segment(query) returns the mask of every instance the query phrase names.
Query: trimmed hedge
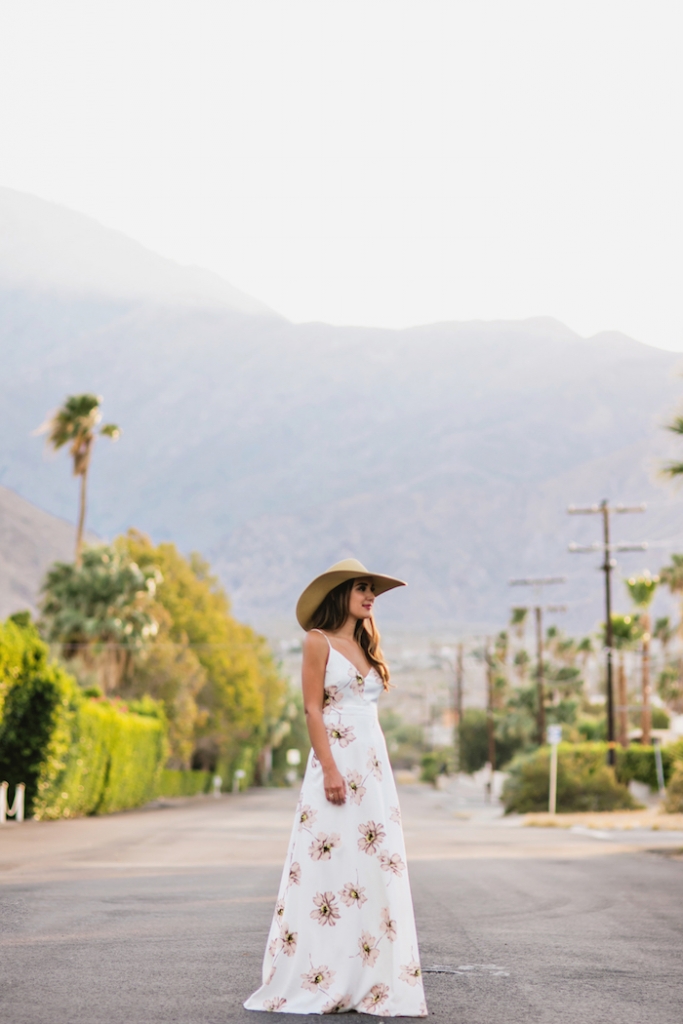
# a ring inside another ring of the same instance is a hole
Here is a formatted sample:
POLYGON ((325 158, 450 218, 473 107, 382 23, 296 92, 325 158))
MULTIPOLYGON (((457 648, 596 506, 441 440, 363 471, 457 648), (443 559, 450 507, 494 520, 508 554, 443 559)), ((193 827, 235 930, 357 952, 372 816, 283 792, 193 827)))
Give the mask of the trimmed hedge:
POLYGON ((182 797, 208 793, 212 788, 213 773, 208 771, 164 769, 161 773, 158 795, 166 797, 182 797))
MULTIPOLYGON (((645 746, 635 743, 625 748, 617 748, 616 769, 618 780, 626 784, 633 779, 648 785, 655 792, 658 788, 655 755, 653 746, 645 746)), ((665 783, 668 783, 676 761, 683 760, 683 741, 662 748, 662 761, 665 783)))
MULTIPOLYGON (((633 809, 637 806, 626 785, 618 781, 614 769, 606 764, 607 745, 598 743, 570 744, 562 742, 558 748, 557 811, 569 812, 633 809)), ((506 813, 524 813, 548 810, 550 748, 546 746, 531 753, 517 756, 510 764, 502 795, 506 813)))
POLYGON ((0 680, 7 680, 3 716, 0 722, 0 776, 14 786, 19 782, 26 782, 26 813, 40 820, 110 812, 138 806, 156 797, 161 770, 166 758, 166 722, 155 704, 149 698, 130 710, 123 704, 85 697, 73 678, 57 665, 48 663, 48 651, 33 629, 22 629, 6 623, 0 636, 0 680))

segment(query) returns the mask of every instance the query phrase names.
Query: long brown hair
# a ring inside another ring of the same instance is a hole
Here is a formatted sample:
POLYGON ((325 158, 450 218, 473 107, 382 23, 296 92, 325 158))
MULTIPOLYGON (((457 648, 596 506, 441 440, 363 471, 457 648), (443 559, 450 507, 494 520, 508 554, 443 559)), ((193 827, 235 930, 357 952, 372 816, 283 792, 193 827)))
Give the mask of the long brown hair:
MULTIPOLYGON (((348 619, 350 596, 356 579, 351 579, 340 584, 328 593, 311 617, 311 628, 334 632, 340 629, 348 619)), ((354 631, 354 638, 362 649, 369 663, 378 673, 382 681, 385 691, 390 689, 390 674, 380 644, 380 634, 372 616, 366 619, 357 619, 354 631)))

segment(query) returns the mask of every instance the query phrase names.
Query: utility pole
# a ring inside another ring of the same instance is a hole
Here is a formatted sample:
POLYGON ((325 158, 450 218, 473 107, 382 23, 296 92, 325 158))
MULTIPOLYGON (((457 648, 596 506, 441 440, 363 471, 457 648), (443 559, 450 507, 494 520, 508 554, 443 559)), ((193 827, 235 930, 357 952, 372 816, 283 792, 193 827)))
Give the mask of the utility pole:
POLYGON ((632 543, 624 542, 612 543, 610 533, 610 514, 620 514, 645 512, 646 503, 635 506, 617 505, 611 508, 607 499, 603 499, 600 503, 587 507, 569 506, 568 513, 572 515, 580 515, 601 514, 603 522, 603 543, 597 542, 590 545, 569 544, 570 553, 603 552, 605 558, 601 567, 605 575, 606 652, 607 717, 608 733, 608 764, 615 765, 615 709, 613 675, 613 637, 611 583, 611 573, 617 562, 612 556, 613 552, 638 551, 647 550, 647 542, 632 543))
POLYGON ((464 646, 462 642, 457 643, 455 667, 455 718, 456 762, 458 771, 463 771, 462 760, 462 725, 463 703, 464 675, 464 667, 463 663, 464 653, 464 646))
POLYGON ((495 727, 493 713, 493 661, 491 651, 491 639, 487 637, 485 648, 486 673, 487 685, 487 727, 488 749, 488 759, 490 763, 491 779, 495 770, 496 755, 495 746, 495 727))
MULTIPOLYGON (((545 741, 545 697, 543 655, 543 623, 542 618, 543 606, 538 599, 533 607, 536 628, 537 668, 537 741, 540 747, 545 741)), ((545 586, 553 584, 566 583, 566 577, 544 577, 542 578, 529 578, 513 579, 508 582, 513 586, 522 585, 534 586, 535 596, 539 599, 545 586)), ((547 606, 545 610, 550 611, 559 611, 564 610, 563 606, 547 606)))

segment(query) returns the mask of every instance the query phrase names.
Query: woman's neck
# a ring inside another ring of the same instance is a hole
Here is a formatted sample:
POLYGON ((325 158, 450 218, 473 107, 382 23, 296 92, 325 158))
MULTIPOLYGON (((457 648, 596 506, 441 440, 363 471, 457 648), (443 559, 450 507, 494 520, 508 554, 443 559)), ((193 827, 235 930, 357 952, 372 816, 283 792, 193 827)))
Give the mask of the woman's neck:
POLYGON ((337 638, 349 641, 350 642, 355 642, 355 636, 356 620, 351 616, 349 616, 342 626, 334 634, 337 638))

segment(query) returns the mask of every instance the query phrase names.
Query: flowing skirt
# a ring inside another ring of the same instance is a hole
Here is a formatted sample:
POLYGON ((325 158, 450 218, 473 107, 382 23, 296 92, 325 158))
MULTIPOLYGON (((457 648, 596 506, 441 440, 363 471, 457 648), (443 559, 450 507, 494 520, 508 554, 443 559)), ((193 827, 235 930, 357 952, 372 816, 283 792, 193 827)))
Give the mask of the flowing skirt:
POLYGON ((335 761, 347 783, 347 803, 336 806, 325 800, 321 765, 312 750, 309 756, 264 959, 262 985, 244 1004, 247 1009, 307 1014, 356 1011, 383 1016, 427 1016, 397 793, 375 704, 344 709, 329 732, 335 761))

